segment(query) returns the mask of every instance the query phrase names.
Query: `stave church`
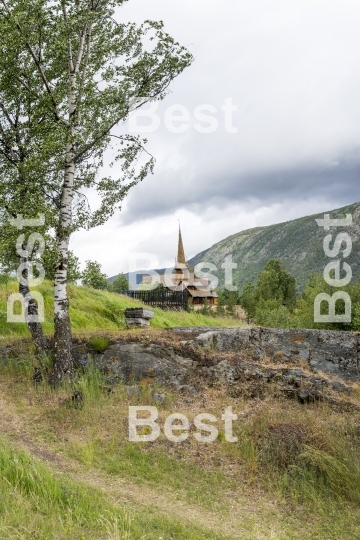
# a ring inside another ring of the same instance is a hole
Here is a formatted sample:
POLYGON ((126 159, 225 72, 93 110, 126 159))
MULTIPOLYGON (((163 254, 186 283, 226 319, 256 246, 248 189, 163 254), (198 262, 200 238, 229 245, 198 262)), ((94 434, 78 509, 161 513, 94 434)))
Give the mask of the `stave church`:
MULTIPOLYGON (((211 280, 205 277, 199 278, 195 276, 193 269, 189 269, 188 261, 186 260, 181 231, 180 225, 179 230, 177 256, 175 260, 174 268, 165 272, 164 274, 159 275, 159 283, 166 289, 174 291, 187 291, 190 299, 192 300, 192 305, 196 308, 202 306, 207 303, 210 306, 218 304, 218 296, 216 292, 211 286, 211 280)), ((144 276, 143 283, 148 282, 149 278, 144 276)))

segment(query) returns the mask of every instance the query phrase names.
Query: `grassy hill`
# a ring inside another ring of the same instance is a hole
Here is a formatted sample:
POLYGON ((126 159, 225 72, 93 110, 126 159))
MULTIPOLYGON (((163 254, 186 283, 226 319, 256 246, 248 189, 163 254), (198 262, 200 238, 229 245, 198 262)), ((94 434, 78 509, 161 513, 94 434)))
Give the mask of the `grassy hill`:
MULTIPOLYGON (((77 372, 74 382, 54 390, 44 382, 35 385, 32 379, 34 363, 28 339, 18 339, 28 334, 25 325, 8 325, 4 319, 6 295, 16 290, 16 281, 0 288, 1 336, 7 347, 0 347, 0 538, 15 540, 302 540, 351 540, 357 538, 360 527, 360 387, 354 383, 351 394, 342 395, 334 401, 303 404, 284 397, 275 383, 266 383, 261 390, 256 376, 232 385, 194 374, 196 393, 155 385, 147 379, 135 386, 116 385, 110 391, 103 374, 91 367, 77 372), (159 411, 160 437, 152 443, 131 443, 128 439, 128 406, 156 406, 159 411), (183 414, 191 421, 190 438, 182 443, 172 443, 164 436, 164 421, 175 412, 183 414), (200 443, 193 437, 195 416, 204 412, 216 416, 219 435, 213 443, 200 443), (230 405, 239 419, 233 423, 236 442, 226 442, 222 413, 230 405), (75 389, 83 393, 82 407, 74 406, 71 397, 75 389), (159 402, 159 393, 165 397, 159 402)), ((124 309, 139 304, 129 298, 82 287, 70 286, 72 328, 87 341, 99 329, 132 341, 134 333, 124 331, 124 309)), ((234 320, 209 318, 196 314, 156 310, 152 331, 136 331, 137 339, 169 346, 182 339, 160 329, 185 325, 232 325, 234 320)), ((52 333, 52 283, 44 282, 40 289, 45 299, 45 332, 52 333)), ((219 360, 217 351, 208 351, 206 359, 210 365, 219 360)), ((274 367, 268 358, 263 369, 274 367)))
MULTIPOLYGON (((73 384, 54 390, 44 382, 34 385, 32 378, 34 363, 29 343, 26 325, 6 323, 6 298, 18 289, 15 281, 0 286, 0 345, 0 349, 0 538, 16 540, 354 540, 360 536, 360 385, 353 384, 352 392, 329 402, 300 403, 284 397, 275 381, 267 383, 261 391, 256 377, 231 385, 196 375, 193 380, 197 393, 185 393, 173 387, 159 387, 146 380, 135 386, 116 385, 110 390, 102 374, 91 367, 77 373, 73 384), (130 443, 128 439, 128 406, 156 406, 159 411, 160 437, 152 443, 130 443), (164 436, 164 421, 175 412, 183 414, 191 421, 190 438, 182 443, 172 443, 164 436), (204 412, 216 416, 219 435, 213 443, 200 443, 193 437, 195 416, 204 412), (230 405, 237 416, 233 433, 239 440, 233 443, 226 441, 221 415, 230 405), (71 396, 75 389, 83 393, 82 407, 74 407, 71 396), (159 392, 166 397, 159 403, 159 392), (14 340, 16 347, 7 347, 14 340)), ((140 304, 128 297, 71 285, 69 289, 72 326, 75 334, 85 334, 85 341, 98 330, 120 334, 131 341, 134 331, 125 332, 124 309, 140 304)), ((174 326, 228 326, 237 324, 234 319, 206 317, 196 313, 172 312, 156 309, 151 331, 136 332, 137 338, 170 345, 174 342, 159 329, 174 326)), ((53 332, 52 284, 45 281, 39 289, 45 298, 45 333, 53 332)), ((209 366, 217 359, 217 351, 209 351, 209 366)), ((268 358, 263 368, 280 367, 268 358)))
MULTIPOLYGON (((323 217, 324 213, 305 217, 290 221, 265 227, 258 227, 240 232, 221 241, 197 255, 188 262, 191 268, 202 261, 211 262, 217 266, 218 272, 210 272, 218 276, 220 287, 224 284, 224 271, 220 269, 226 256, 231 255, 238 268, 234 272, 234 282, 241 291, 246 283, 255 281, 259 273, 265 266, 267 261, 271 258, 278 258, 284 261, 288 270, 296 277, 299 291, 304 289, 309 276, 312 272, 322 272, 329 259, 323 252, 323 239, 328 233, 318 226, 314 219, 323 217)), ((332 229, 332 234, 345 230, 350 234, 353 244, 352 251, 347 260, 352 269, 354 281, 360 281, 360 203, 356 203, 336 210, 329 211, 331 218, 341 218, 350 213, 353 218, 353 226, 344 228, 332 229)))
MULTIPOLYGON (((73 331, 77 332, 101 330, 109 330, 114 331, 125 328, 124 309, 139 306, 142 303, 125 296, 93 289, 92 288, 69 285, 70 314, 73 331)), ((155 308, 155 316, 150 325, 155 328, 167 328, 177 326, 237 326, 240 322, 230 318, 219 318, 209 317, 196 313, 190 313, 178 311, 165 311, 155 308)), ((7 323, 7 317, 6 300, 11 293, 18 291, 18 284, 15 280, 5 285, 0 284, 0 337, 11 336, 28 336, 29 332, 25 324, 7 323)), ((53 291, 52 282, 45 281, 38 289, 44 297, 45 307, 45 320, 43 324, 44 332, 49 333, 53 332, 53 291)))
POLYGON ((45 383, 34 385, 31 380, 32 364, 30 356, 8 361, 0 357, 0 538, 14 540, 356 540, 360 529, 360 490, 359 387, 353 389, 351 408, 346 408, 346 397, 334 409, 320 402, 305 405, 274 395, 275 387, 268 383, 265 395, 237 395, 234 385, 208 384, 201 379, 194 381, 199 393, 189 395, 167 387, 154 387, 144 380, 135 393, 119 383, 110 393, 98 372, 91 370, 79 374, 72 388, 65 386, 55 391, 45 383), (165 419, 175 411, 184 414, 192 424, 195 414, 206 412, 216 416, 219 435, 213 443, 199 443, 193 436, 195 429, 193 423, 188 441, 172 444, 163 433, 165 419), (130 443, 128 439, 128 406, 158 406, 162 435, 153 443, 130 443), (232 443, 225 441, 222 414, 229 405, 238 416, 233 432, 239 441, 232 443), (81 408, 73 408, 69 399, 75 388, 83 393, 84 403, 81 408), (159 405, 154 392, 166 392, 166 400, 159 405))

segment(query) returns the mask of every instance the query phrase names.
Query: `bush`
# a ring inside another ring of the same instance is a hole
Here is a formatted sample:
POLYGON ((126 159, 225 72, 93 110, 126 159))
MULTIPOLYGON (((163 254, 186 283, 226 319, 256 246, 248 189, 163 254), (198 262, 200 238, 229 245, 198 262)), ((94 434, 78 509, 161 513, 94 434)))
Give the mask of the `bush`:
POLYGON ((91 340, 91 344, 94 349, 99 353, 104 352, 110 344, 110 340, 106 337, 95 337, 91 340))
POLYGON ((277 302, 273 300, 269 300, 265 302, 264 300, 260 300, 260 301, 256 308, 255 315, 255 319, 256 323, 260 325, 265 327, 276 328, 289 328, 291 325, 290 317, 290 313, 289 309, 285 306, 281 305, 279 306, 277 302))
POLYGON ((270 489, 286 499, 291 499, 295 502, 321 506, 326 500, 330 505, 330 500, 340 502, 345 500, 358 505, 360 501, 360 465, 358 455, 358 442, 344 439, 344 432, 335 430, 323 430, 321 425, 310 415, 304 422, 298 418, 274 421, 270 415, 266 417, 258 417, 249 425, 244 437, 255 442, 260 470, 270 489))
POLYGON ((81 273, 82 283, 85 286, 90 287, 95 289, 106 290, 108 286, 107 276, 101 272, 101 267, 100 263, 93 261, 86 261, 86 265, 85 270, 81 273))
POLYGON ((296 284, 295 279, 291 274, 287 272, 282 261, 275 259, 269 260, 264 269, 259 275, 256 285, 249 283, 245 286, 240 299, 240 302, 247 315, 248 319, 253 319, 257 325, 269 327, 278 327, 285 328, 291 326, 290 321, 290 315, 294 308, 296 303, 296 284))

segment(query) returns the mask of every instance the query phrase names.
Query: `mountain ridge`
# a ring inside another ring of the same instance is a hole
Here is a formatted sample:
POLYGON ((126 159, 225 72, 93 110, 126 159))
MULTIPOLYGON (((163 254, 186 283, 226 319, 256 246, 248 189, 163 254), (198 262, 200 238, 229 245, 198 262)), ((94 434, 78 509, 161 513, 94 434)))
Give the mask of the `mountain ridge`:
POLYGON ((360 281, 360 266, 359 262, 360 248, 360 201, 340 208, 271 225, 249 229, 231 235, 196 255, 189 260, 189 266, 194 267, 201 262, 205 261, 216 265, 219 270, 210 272, 219 278, 219 287, 224 287, 224 271, 220 269, 226 256, 232 255, 234 261, 238 266, 233 275, 235 284, 241 291, 246 283, 256 281, 258 275, 270 258, 279 258, 285 263, 287 270, 293 274, 297 281, 298 292, 304 289, 311 273, 316 272, 322 272, 324 268, 332 259, 326 256, 323 250, 323 240, 327 234, 332 234, 333 238, 341 231, 348 232, 352 240, 352 251, 345 261, 352 267, 353 281, 360 281), (316 219, 322 218, 326 214, 330 214, 330 218, 341 218, 350 213, 353 219, 352 225, 345 228, 341 227, 327 231, 317 225, 316 219))
MULTIPOLYGON (((352 239, 352 252, 345 260, 351 266, 353 275, 352 281, 360 281, 360 201, 343 207, 271 225, 260 226, 238 232, 229 236, 197 254, 188 261, 190 268, 194 268, 198 263, 205 262, 215 264, 218 270, 209 272, 219 277, 219 288, 224 287, 224 271, 221 266, 227 256, 232 255, 234 261, 238 266, 233 275, 234 283, 241 292, 246 283, 256 281, 258 275, 263 269, 270 258, 278 258, 284 262, 287 270, 295 276, 298 294, 304 289, 311 273, 316 272, 322 272, 325 267, 332 259, 326 256, 323 249, 323 240, 327 234, 332 233, 334 238, 342 230, 349 233, 352 239), (316 219, 322 218, 326 214, 330 214, 330 218, 341 218, 350 213, 354 219, 352 225, 345 228, 333 229, 327 231, 317 225, 316 219)), ((139 284, 140 274, 147 275, 146 271, 139 270, 130 274, 125 274, 128 280, 130 276, 132 286, 139 284), (139 275, 137 283, 135 274, 139 275)), ((164 269, 155 269, 159 274, 164 273, 164 269)), ((107 279, 113 281, 116 275, 107 279)))

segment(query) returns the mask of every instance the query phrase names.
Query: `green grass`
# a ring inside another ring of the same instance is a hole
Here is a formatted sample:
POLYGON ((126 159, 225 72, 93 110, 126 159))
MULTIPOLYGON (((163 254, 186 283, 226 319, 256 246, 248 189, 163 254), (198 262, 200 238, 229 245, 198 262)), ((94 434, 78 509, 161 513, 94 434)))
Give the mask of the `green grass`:
POLYGON ((225 540, 224 536, 218 535, 195 526, 190 527, 155 513, 150 508, 134 507, 125 510, 113 503, 99 490, 53 472, 46 466, 26 453, 15 449, 6 439, 0 438, 0 537, 5 539, 74 540, 92 539, 97 540, 157 540, 161 538, 183 540, 225 540))
MULTIPOLYGON (((70 302, 70 316, 73 331, 102 330, 117 330, 126 328, 124 313, 125 309, 142 306, 141 303, 125 296, 84 287, 69 285, 68 290, 70 302)), ((155 307, 155 316, 151 321, 151 326, 155 328, 169 328, 177 326, 236 326, 240 324, 237 320, 230 318, 224 318, 207 316, 193 312, 177 311, 164 311, 155 307)), ((18 282, 11 281, 6 285, 0 284, 0 336, 29 336, 29 331, 25 324, 7 323, 6 301, 9 295, 14 292, 18 292, 18 282)), ((44 297, 45 311, 45 321, 42 325, 45 333, 49 334, 53 332, 53 289, 51 281, 44 281, 42 285, 37 288, 44 297)))
MULTIPOLYGON (((324 404, 305 405, 273 398, 274 390, 271 386, 264 400, 250 400, 229 397, 229 388, 216 384, 212 387, 205 385, 197 395, 189 397, 168 388, 159 389, 146 382, 139 384, 139 394, 128 395, 126 387, 120 384, 109 394, 103 376, 94 366, 79 374, 73 385, 53 390, 45 383, 34 386, 31 381, 33 358, 25 355, 0 359, 1 426, 7 412, 2 403, 8 403, 10 414, 15 414, 14 437, 29 441, 61 456, 62 462, 75 464, 84 475, 58 474, 42 462, 19 450, 4 439, 0 439, 0 538, 30 539, 159 540, 217 540, 229 538, 247 540, 351 540, 360 537, 360 446, 358 413, 334 411, 324 404), (220 418, 225 406, 231 405, 240 418, 233 428, 239 442, 234 444, 225 442, 222 423, 217 423, 221 434, 212 445, 198 444, 193 437, 180 444, 169 443, 163 434, 153 443, 128 443, 128 405, 156 405, 159 410, 159 424, 163 426, 165 418, 174 411, 183 412, 191 421, 197 413, 206 411, 220 418), (147 496, 126 504, 126 509, 115 502, 115 495, 99 489, 117 482, 137 489, 147 496), (80 390, 84 397, 83 408, 72 408, 69 398, 74 390, 80 390), (226 536, 216 535, 206 519, 199 522, 197 516, 213 516, 217 527, 226 536), (151 395, 158 390, 167 394, 163 403, 157 404, 151 395), (94 488, 85 478, 99 477, 103 483, 94 488), (157 492, 167 502, 154 505, 157 492), (192 525, 188 525, 187 512, 193 510, 192 525), (228 519, 233 525, 231 532, 227 527, 228 519)), ((104 311, 107 301, 123 307, 137 304, 128 298, 72 286, 70 292, 75 315, 96 312, 104 325, 112 322, 104 311)), ((156 309, 159 328, 173 316, 179 326, 179 320, 199 316, 195 314, 162 312, 156 309)), ((100 334, 91 340, 94 347, 105 348, 108 339, 100 334)), ((46 301, 51 301, 51 287, 45 282, 43 292, 50 291, 46 301)), ((359 387, 353 394, 353 399, 359 401, 359 387)))
POLYGON ((336 421, 330 410, 320 405, 316 408, 307 410, 301 406, 295 407, 288 411, 273 407, 270 412, 263 410, 261 414, 254 417, 251 422, 242 425, 238 433, 240 454, 261 477, 264 483, 275 496, 289 501, 294 504, 300 504, 322 513, 326 508, 335 507, 346 502, 359 506, 360 502, 360 442, 358 437, 356 420, 339 416, 336 421))
POLYGON ((16 433, 26 433, 26 439, 61 456, 61 463, 75 463, 84 472, 80 479, 99 478, 109 489, 102 493, 66 474, 55 475, 43 464, 5 443, 0 443, 0 538, 80 538, 136 540, 195 540, 225 538, 248 540, 351 540, 356 538, 360 525, 360 446, 357 414, 335 412, 322 404, 304 405, 270 398, 264 401, 242 401, 228 396, 228 389, 215 386, 190 399, 166 388, 167 400, 158 406, 160 426, 171 412, 180 411, 192 420, 196 414, 205 410, 219 418, 225 406, 232 405, 240 420, 233 426, 238 443, 227 443, 222 435, 211 445, 198 444, 191 436, 182 444, 169 443, 162 434, 155 443, 128 443, 128 405, 152 405, 152 385, 140 385, 140 394, 129 396, 124 386, 118 385, 113 393, 105 393, 103 376, 94 367, 80 375, 73 387, 64 387, 56 391, 43 384, 36 387, 29 382, 30 359, 18 363, 10 359, 6 367, 0 366, 2 399, 11 404, 9 417, 16 411, 16 433), (110 489, 118 480, 124 486, 135 486, 147 498, 131 504, 125 511, 114 504, 110 489), (69 407, 64 403, 76 388, 84 394, 84 406, 80 410, 69 407), (224 537, 200 529, 209 526, 207 518, 198 523, 196 515, 213 516, 224 537), (187 514, 196 509, 191 530, 187 526, 187 514), (162 499, 160 512, 153 506, 157 492, 162 499), (228 521, 232 523, 232 534, 227 527, 228 521))
POLYGON ((236 488, 235 482, 229 479, 221 472, 207 471, 198 466, 188 462, 184 459, 175 459, 157 448, 145 448, 144 445, 131 443, 122 444, 116 436, 109 445, 104 446, 99 439, 76 445, 71 446, 65 449, 68 455, 77 459, 85 465, 99 469, 109 474, 127 478, 137 483, 146 482, 153 486, 161 487, 164 491, 169 490, 179 492, 187 502, 199 505, 209 509, 221 509, 226 512, 226 506, 220 497, 216 497, 209 489, 210 484, 219 493, 236 488))
POLYGON ((109 338, 105 337, 97 336, 99 337, 93 337, 91 340, 91 344, 95 351, 100 352, 98 353, 104 352, 107 348, 109 346, 110 342, 109 338))

